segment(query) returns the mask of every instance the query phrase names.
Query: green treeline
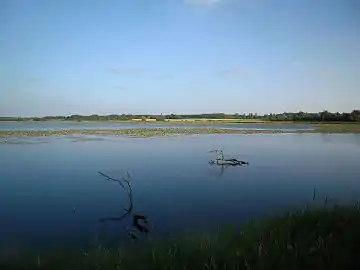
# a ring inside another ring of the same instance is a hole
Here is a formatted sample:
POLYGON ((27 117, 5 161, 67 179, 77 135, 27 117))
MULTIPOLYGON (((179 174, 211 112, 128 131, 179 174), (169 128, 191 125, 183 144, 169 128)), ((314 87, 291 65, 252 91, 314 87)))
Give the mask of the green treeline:
POLYGON ((119 115, 115 114, 109 115, 97 115, 95 114, 86 116, 86 115, 57 116, 35 117, 0 117, 0 121, 124 121, 137 119, 145 121, 148 119, 154 119, 158 121, 164 121, 167 119, 175 119, 179 120, 184 119, 240 119, 255 119, 267 121, 292 121, 299 122, 297 121, 312 122, 360 122, 360 110, 354 110, 349 113, 334 113, 326 111, 315 113, 300 112, 292 113, 271 114, 261 115, 249 113, 250 114, 226 114, 222 113, 204 114, 193 114, 189 115, 183 114, 155 115, 139 115, 123 114, 119 115))

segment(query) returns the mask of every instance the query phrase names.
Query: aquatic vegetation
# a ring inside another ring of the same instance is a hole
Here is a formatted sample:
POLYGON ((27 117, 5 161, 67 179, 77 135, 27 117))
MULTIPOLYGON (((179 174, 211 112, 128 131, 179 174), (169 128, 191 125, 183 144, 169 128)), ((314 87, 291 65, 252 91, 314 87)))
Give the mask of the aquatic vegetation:
MULTIPOLYGON (((166 126, 159 128, 142 128, 120 129, 115 130, 113 129, 77 129, 47 130, 0 130, 0 143, 6 143, 6 139, 12 137, 41 137, 56 136, 79 135, 98 135, 103 136, 110 135, 114 136, 145 137, 159 137, 179 135, 190 135, 213 134, 274 134, 297 133, 360 133, 360 124, 313 124, 314 129, 305 130, 297 129, 281 129, 277 128, 271 129, 237 129, 213 128, 210 126, 206 128, 182 128, 166 127, 166 126)), ((282 126, 279 124, 275 125, 271 125, 277 127, 282 126)))
POLYGON ((1 269, 123 269, 242 269, 300 269, 357 269, 358 263, 358 252, 360 248, 360 212, 359 203, 352 206, 338 206, 311 208, 307 208, 277 216, 250 222, 240 228, 231 226, 217 229, 216 231, 187 235, 179 235, 170 239, 160 239, 149 244, 140 246, 136 245, 120 249, 99 246, 89 250, 69 249, 50 250, 31 254, 19 254, 10 258, 4 258, 1 262, 1 269))
POLYGON ((0 138, 19 137, 36 137, 59 136, 72 135, 76 134, 81 135, 112 135, 119 136, 142 137, 159 137, 175 135, 184 135, 207 134, 245 134, 268 133, 284 133, 287 131, 281 130, 245 130, 227 129, 205 128, 134 128, 132 129, 128 129, 108 130, 104 129, 94 130, 86 130, 88 129, 80 130, 38 130, 24 131, 20 130, 4 131, 0 131, 0 138))

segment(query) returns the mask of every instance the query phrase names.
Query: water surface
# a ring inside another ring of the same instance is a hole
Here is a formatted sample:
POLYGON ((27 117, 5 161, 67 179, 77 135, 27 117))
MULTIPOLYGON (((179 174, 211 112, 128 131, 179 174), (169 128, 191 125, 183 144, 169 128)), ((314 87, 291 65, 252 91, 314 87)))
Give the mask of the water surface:
POLYGON ((359 198, 360 185, 359 176, 360 136, 352 134, 329 135, 321 134, 254 134, 250 135, 201 135, 164 138, 139 138, 88 136, 73 136, 21 139, 18 144, 0 144, 0 243, 16 241, 24 245, 42 246, 57 243, 83 245, 96 240, 95 235, 103 242, 127 239, 125 229, 132 223, 129 219, 119 222, 100 223, 98 219, 110 216, 120 216, 127 205, 126 193, 116 183, 107 181, 96 173, 101 171, 115 177, 121 177, 127 170, 132 176, 135 212, 149 216, 153 234, 165 234, 187 230, 214 229, 218 224, 241 223, 246 220, 304 205, 312 201, 313 189, 317 188, 317 200, 324 202, 325 196, 348 202, 359 198), (226 155, 249 161, 249 166, 227 168, 222 173, 220 167, 208 165, 208 161, 214 157, 207 151, 222 148, 226 155))

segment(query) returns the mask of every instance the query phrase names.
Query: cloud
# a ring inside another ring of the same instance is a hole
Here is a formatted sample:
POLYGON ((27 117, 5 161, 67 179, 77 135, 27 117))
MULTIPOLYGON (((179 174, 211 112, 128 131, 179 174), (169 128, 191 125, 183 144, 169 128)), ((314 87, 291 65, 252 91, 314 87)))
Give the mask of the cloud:
POLYGON ((235 68, 229 68, 218 71, 221 76, 242 76, 247 74, 251 71, 250 70, 246 68, 237 67, 235 68))
POLYGON ((196 6, 211 7, 215 6, 219 4, 225 0, 184 0, 185 4, 196 6))
POLYGON ((115 74, 139 74, 144 73, 148 71, 148 69, 144 68, 126 67, 115 67, 117 68, 112 68, 108 69, 109 72, 115 74))

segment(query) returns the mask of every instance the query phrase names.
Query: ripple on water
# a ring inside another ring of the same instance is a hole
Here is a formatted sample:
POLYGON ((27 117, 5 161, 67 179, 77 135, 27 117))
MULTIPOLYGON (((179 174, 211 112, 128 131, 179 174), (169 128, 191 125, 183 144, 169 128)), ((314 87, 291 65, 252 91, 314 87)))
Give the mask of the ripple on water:
POLYGON ((13 145, 18 145, 41 144, 50 143, 50 141, 45 138, 41 137, 25 137, 27 138, 21 137, 11 137, 9 138, 0 138, 0 144, 13 145))

